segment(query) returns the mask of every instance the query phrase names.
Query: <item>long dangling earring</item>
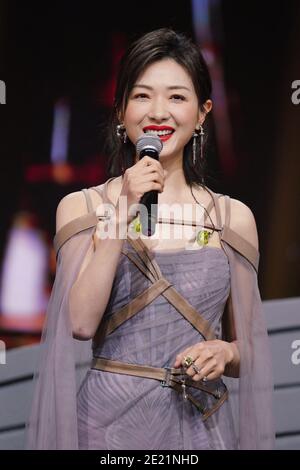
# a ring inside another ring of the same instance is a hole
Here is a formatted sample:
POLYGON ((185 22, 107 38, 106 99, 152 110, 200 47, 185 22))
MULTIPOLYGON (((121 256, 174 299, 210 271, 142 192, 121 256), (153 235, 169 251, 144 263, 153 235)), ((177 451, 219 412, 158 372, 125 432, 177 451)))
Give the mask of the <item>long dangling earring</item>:
POLYGON ((193 152, 192 150, 193 156, 193 164, 195 167, 197 155, 197 140, 199 137, 200 135, 200 155, 201 161, 203 158, 203 146, 204 134, 204 130, 202 125, 201 124, 199 129, 196 128, 193 134, 193 152))
POLYGON ((116 126, 116 133, 117 135, 123 143, 124 145, 127 141, 127 136, 126 129, 123 123, 122 123, 116 126))
POLYGON ((193 137, 192 151, 193 157, 193 164, 195 167, 196 161, 197 145, 197 143, 198 133, 195 131, 194 130, 193 137))
POLYGON ((202 161, 204 157, 203 153, 204 137, 204 130, 202 125, 200 125, 200 157, 202 161))

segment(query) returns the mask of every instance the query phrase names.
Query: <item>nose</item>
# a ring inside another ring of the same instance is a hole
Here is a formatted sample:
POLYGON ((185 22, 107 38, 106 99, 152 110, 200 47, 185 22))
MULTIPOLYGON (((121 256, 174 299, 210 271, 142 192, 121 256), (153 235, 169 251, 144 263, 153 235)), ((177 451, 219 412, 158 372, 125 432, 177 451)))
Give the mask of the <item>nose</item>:
POLYGON ((170 115, 167 105, 164 100, 160 99, 156 99, 151 102, 150 110, 149 108, 148 114, 148 118, 155 121, 164 121, 169 119, 170 115))

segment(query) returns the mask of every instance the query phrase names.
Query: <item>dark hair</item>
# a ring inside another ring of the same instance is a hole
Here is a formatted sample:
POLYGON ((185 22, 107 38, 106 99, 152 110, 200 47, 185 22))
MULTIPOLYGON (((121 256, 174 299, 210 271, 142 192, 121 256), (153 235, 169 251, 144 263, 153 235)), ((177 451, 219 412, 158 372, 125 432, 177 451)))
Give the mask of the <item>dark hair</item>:
MULTIPOLYGON (((192 80, 201 111, 205 111, 203 105, 210 97, 212 88, 210 75, 205 61, 198 47, 187 37, 168 28, 162 28, 146 34, 131 44, 119 63, 119 67, 113 108, 110 116, 106 147, 109 156, 107 169, 109 176, 118 176, 134 164, 135 154, 135 147, 128 139, 126 144, 122 144, 116 133, 116 127, 119 123, 118 114, 124 114, 130 93, 137 79, 146 67, 153 63, 166 58, 171 58, 185 68, 192 80)), ((183 169, 186 182, 189 186, 193 183, 204 184, 205 165, 206 160, 198 158, 194 166, 192 162, 192 137, 184 148, 183 161, 183 169)), ((207 118, 204 127, 205 131, 204 148, 207 140, 207 118)), ((201 149, 198 144, 197 153, 201 149)))

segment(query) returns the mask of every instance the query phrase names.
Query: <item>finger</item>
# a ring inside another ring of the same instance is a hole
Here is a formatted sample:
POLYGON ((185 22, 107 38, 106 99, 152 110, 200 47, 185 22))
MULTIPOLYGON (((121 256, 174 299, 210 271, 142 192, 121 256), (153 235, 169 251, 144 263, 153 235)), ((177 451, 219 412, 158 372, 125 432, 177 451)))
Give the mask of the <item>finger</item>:
POLYGON ((155 189, 162 193, 164 187, 164 183, 162 180, 160 175, 155 172, 151 172, 147 174, 142 173, 139 177, 138 180, 138 184, 136 184, 135 188, 138 188, 143 193, 148 192, 146 191, 155 189), (148 190, 149 186, 154 184, 158 184, 160 186, 151 187, 148 190))
POLYGON ((208 341, 207 341, 199 344, 197 348, 197 361, 199 361, 199 365, 200 364, 204 365, 205 362, 214 357, 214 353, 215 354, 208 341))
POLYGON ((147 175, 154 172, 160 175, 163 182, 165 178, 167 172, 163 169, 160 163, 152 159, 154 161, 152 162, 145 162, 147 163, 143 165, 141 170, 138 171, 142 172, 139 174, 146 175, 147 175))
POLYGON ((152 165, 161 166, 160 162, 154 158, 146 155, 140 159, 138 163, 139 163, 143 166, 147 166, 152 165))
POLYGON ((205 362, 213 357, 213 353, 210 348, 208 344, 207 343, 209 342, 202 342, 204 343, 199 343, 195 348, 195 346, 188 348, 177 356, 176 359, 176 363, 175 361, 174 367, 178 367, 183 364, 182 363, 184 359, 185 356, 191 356, 200 366, 204 365, 205 362))
POLYGON ((187 356, 191 356, 194 360, 196 357, 197 356, 193 355, 193 349, 194 348, 190 347, 185 350, 177 355, 174 363, 173 367, 181 367, 183 364, 184 358, 187 356))
POLYGON ((198 373, 203 370, 208 364, 211 360, 212 359, 208 359, 204 361, 198 358, 197 359, 185 372, 185 373, 191 377, 193 377, 200 374, 198 373), (198 368, 199 372, 195 372, 198 368))
POLYGON ((182 352, 177 355, 176 357, 176 361, 174 367, 179 367, 179 362, 181 363, 183 360, 185 356, 190 355, 194 358, 195 361, 199 361, 199 365, 204 364, 207 360, 212 358, 214 355, 212 348, 212 344, 211 346, 212 341, 203 341, 186 349, 182 352))
POLYGON ((198 381, 202 380, 206 377, 206 380, 211 380, 219 377, 221 375, 218 371, 216 359, 212 359, 206 362, 206 363, 201 369, 200 373, 196 374, 193 375, 192 379, 196 381, 198 381))
POLYGON ((149 168, 145 168, 143 172, 143 176, 147 176, 149 179, 149 177, 154 178, 155 181, 160 182, 163 187, 164 185, 164 178, 161 172, 156 169, 152 167, 147 167, 149 168))
POLYGON ((148 167, 154 168, 158 171, 163 175, 167 174, 167 173, 166 169, 165 171, 160 161, 148 156, 142 159, 144 169, 145 168, 150 168, 148 167), (143 161, 144 159, 144 163, 143 161))

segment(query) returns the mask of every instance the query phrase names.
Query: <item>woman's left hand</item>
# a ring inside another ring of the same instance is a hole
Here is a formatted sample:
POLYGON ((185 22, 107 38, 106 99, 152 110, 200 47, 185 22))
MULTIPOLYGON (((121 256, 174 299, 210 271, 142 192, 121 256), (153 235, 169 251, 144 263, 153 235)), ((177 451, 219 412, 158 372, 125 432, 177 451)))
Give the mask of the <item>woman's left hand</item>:
POLYGON ((181 353, 176 356, 176 360, 173 367, 175 368, 184 367, 186 368, 186 374, 196 381, 205 380, 212 380, 220 378, 223 375, 226 365, 230 364, 234 357, 234 353, 230 343, 222 340, 211 340, 209 341, 204 341, 196 344, 186 349, 181 353), (186 356, 192 358, 193 362, 189 367, 185 366, 185 360, 186 356))

